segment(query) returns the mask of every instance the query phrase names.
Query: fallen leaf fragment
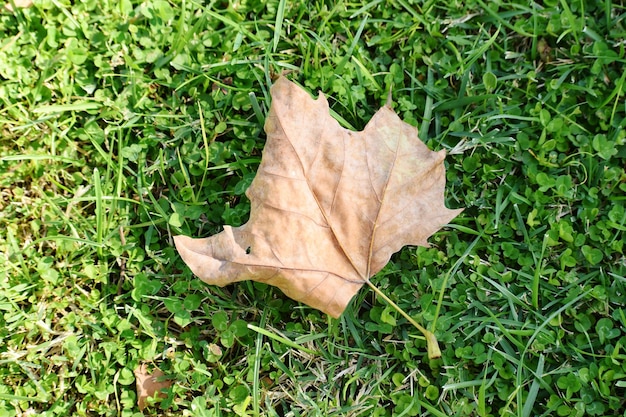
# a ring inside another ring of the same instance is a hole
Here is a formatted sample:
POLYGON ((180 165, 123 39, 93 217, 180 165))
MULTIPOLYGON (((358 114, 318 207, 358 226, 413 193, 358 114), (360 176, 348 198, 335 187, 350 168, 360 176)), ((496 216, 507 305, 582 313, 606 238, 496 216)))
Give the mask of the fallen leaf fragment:
POLYGON ((162 398, 166 398, 167 394, 163 391, 171 387, 173 380, 164 379, 164 374, 160 369, 156 368, 151 372, 148 371, 147 363, 143 363, 133 371, 136 379, 136 383, 138 406, 139 410, 144 410, 147 404, 147 399, 157 395, 162 398))
MULTIPOLYGON (((13 0, 13 3, 17 8, 28 8, 32 6, 34 1, 30 0, 13 0)), ((11 2, 7 2, 4 7, 9 11, 14 11, 13 5, 12 6, 11 2)))
POLYGON ((237 229, 225 225, 222 233, 203 239, 175 236, 176 247, 183 259, 195 274, 207 283, 222 286, 241 280, 254 280, 277 286, 288 296, 335 317, 339 316, 362 285, 385 266, 392 255, 406 245, 428 246, 427 239, 463 210, 449 210, 444 204, 445 172, 444 163, 445 151, 432 152, 417 138, 417 130, 400 119, 388 105, 380 109, 360 133, 344 129, 329 114, 328 102, 322 94, 315 100, 299 87, 285 78, 279 78, 271 88, 272 104, 265 125, 267 141, 257 175, 246 193, 252 203, 249 222, 237 229))

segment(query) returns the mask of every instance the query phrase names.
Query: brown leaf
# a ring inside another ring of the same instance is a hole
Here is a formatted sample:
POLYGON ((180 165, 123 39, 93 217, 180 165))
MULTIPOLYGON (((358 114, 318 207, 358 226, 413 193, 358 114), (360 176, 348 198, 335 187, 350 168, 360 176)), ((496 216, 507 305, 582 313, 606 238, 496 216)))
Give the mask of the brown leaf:
POLYGON ((157 395, 162 398, 166 398, 167 394, 162 391, 171 387, 173 381, 165 379, 163 379, 164 374, 160 369, 156 368, 151 372, 148 371, 147 364, 143 363, 134 370, 136 380, 136 384, 138 404, 138 408, 142 410, 146 407, 148 398, 151 398, 157 395))
POLYGON ((330 115, 326 98, 321 94, 316 101, 288 79, 279 78, 271 89, 272 103, 265 127, 268 138, 257 174, 246 194, 252 203, 249 222, 238 228, 224 226, 224 231, 209 238, 196 239, 176 235, 175 243, 181 256, 195 274, 208 283, 222 286, 238 281, 251 279, 277 286, 288 296, 337 318, 364 283, 385 266, 392 254, 406 245, 427 245, 427 238, 457 215, 462 210, 448 210, 444 204, 445 170, 444 165, 445 151, 432 152, 418 139, 416 129, 400 120, 388 105, 380 109, 360 133, 342 128, 330 115))

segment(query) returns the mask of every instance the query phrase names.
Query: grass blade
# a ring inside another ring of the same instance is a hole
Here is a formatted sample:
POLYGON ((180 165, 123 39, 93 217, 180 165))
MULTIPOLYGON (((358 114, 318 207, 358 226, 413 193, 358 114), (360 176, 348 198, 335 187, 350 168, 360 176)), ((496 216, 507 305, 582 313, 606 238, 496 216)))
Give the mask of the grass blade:
POLYGON ((302 351, 311 355, 316 355, 319 353, 317 352, 302 346, 284 337, 268 331, 264 329, 248 323, 248 328, 260 334, 270 338, 292 348, 302 351))
POLYGON ((274 53, 277 50, 281 35, 285 12, 286 0, 280 0, 277 10, 275 25, 274 35, 273 39, 272 50, 274 53))

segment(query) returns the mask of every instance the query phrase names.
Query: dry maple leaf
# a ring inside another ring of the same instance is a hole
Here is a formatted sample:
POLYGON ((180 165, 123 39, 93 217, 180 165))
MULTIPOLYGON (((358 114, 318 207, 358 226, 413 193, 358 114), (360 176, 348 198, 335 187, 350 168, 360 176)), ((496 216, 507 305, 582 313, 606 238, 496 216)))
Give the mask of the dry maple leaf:
POLYGON ((267 139, 258 173, 246 193, 251 202, 250 220, 237 229, 225 225, 223 232, 208 238, 196 239, 180 236, 174 238, 177 249, 191 270, 205 282, 222 286, 241 280, 254 280, 277 286, 288 296, 335 317, 339 316, 362 285, 386 265, 392 254, 406 245, 427 245, 427 239, 462 210, 448 210, 444 204, 445 172, 444 163, 445 151, 432 152, 419 139, 415 128, 403 122, 388 105, 380 109, 360 133, 344 129, 329 114, 328 102, 322 94, 316 101, 306 92, 285 78, 279 78, 271 89, 272 103, 265 125, 267 139))
POLYGON ((156 368, 152 372, 148 372, 147 366, 144 362, 134 370, 136 382, 138 405, 139 410, 143 410, 147 404, 147 399, 155 396, 155 394, 162 398, 166 398, 168 396, 163 391, 171 386, 173 381, 165 379, 163 379, 164 374, 160 369, 156 368))

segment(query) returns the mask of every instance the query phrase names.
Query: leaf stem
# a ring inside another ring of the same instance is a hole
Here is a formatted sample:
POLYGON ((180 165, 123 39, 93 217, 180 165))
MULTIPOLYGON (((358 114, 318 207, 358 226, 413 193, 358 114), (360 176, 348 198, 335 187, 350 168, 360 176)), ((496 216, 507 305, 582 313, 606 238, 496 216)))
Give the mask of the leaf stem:
POLYGON ((374 292, 383 299, 404 317, 416 328, 424 335, 427 343, 427 350, 429 359, 437 359, 441 357, 441 352, 436 338, 434 334, 422 326, 418 323, 384 293, 373 284, 370 280, 366 280, 367 283, 374 292))

